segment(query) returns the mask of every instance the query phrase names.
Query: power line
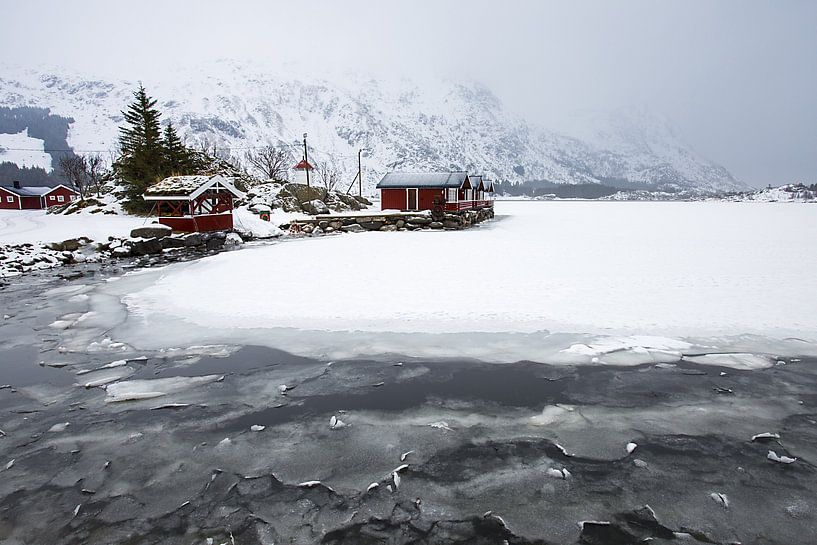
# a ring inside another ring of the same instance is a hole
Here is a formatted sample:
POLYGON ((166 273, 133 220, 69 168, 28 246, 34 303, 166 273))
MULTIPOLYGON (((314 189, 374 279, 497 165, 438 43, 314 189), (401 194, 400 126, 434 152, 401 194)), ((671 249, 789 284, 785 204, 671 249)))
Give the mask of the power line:
MULTIPOLYGON (((66 153, 70 152, 77 153, 108 153, 115 150, 111 149, 99 150, 75 149, 47 149, 25 148, 10 148, 0 145, 0 152, 7 151, 23 151, 43 153, 66 153)), ((260 149, 267 147, 268 145, 254 146, 214 146, 218 150, 234 151, 260 149)), ((344 154, 327 151, 310 145, 309 148, 324 154, 336 157, 343 157, 354 158, 357 154, 344 154)), ((294 144, 282 143, 284 145, 293 149, 298 149, 294 144)))

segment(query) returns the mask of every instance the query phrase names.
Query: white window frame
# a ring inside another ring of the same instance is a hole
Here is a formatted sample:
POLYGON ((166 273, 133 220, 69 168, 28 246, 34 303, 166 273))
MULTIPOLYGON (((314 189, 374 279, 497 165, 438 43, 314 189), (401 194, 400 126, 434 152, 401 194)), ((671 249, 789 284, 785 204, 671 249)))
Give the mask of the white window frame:
POLYGON ((64 202, 64 200, 65 200, 63 195, 58 195, 57 197, 57 201, 60 202, 64 202))
POLYGON ((56 196, 55 195, 51 195, 50 194, 49 199, 52 201, 56 200, 56 196))
POLYGON ((12 196, 6 196, 6 202, 9 203, 14 203, 14 197, 12 196))
POLYGON ((447 188, 446 200, 449 202, 458 202, 458 189, 456 188, 447 188))

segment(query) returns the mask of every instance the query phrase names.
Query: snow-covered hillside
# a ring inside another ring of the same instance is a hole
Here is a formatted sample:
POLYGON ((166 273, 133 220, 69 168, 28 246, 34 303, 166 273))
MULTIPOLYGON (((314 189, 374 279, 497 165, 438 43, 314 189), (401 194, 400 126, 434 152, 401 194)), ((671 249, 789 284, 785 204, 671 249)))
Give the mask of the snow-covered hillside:
MULTIPOLYGON (((330 76, 280 69, 269 71, 233 61, 218 61, 202 67, 188 67, 166 77, 142 80, 151 95, 157 98, 165 120, 172 120, 191 144, 212 144, 234 155, 242 155, 246 149, 271 143, 288 145, 297 157, 303 132, 308 132, 311 158, 340 167, 350 182, 357 168, 357 149, 370 148, 364 162, 366 187, 371 189, 382 174, 391 169, 467 169, 500 180, 546 180, 559 183, 581 183, 617 180, 716 190, 734 190, 743 186, 724 169, 695 154, 662 119, 643 112, 596 116, 584 123, 591 130, 579 130, 569 136, 531 124, 507 112, 500 100, 480 84, 445 81, 420 82, 405 80, 390 81, 355 75, 330 76)), ((64 71, 4 67, 0 79, 0 106, 38 106, 75 119, 69 134, 69 144, 76 150, 112 150, 115 146, 122 111, 130 100, 137 81, 102 80, 64 71)))
POLYGON ((808 187, 799 183, 794 184, 789 184, 777 187, 769 187, 749 192, 738 193, 724 198, 724 200, 739 202, 817 202, 817 188, 814 186, 808 187))

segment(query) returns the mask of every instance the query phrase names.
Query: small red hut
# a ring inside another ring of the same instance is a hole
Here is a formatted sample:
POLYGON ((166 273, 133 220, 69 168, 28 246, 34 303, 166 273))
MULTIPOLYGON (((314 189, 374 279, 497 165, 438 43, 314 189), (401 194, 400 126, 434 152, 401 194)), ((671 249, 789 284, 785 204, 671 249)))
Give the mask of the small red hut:
POLYGON ((58 185, 54 187, 42 186, 23 186, 16 180, 11 186, 0 186, 0 209, 42 209, 71 202, 79 197, 78 192, 64 185, 58 185))
POLYGON ((485 199, 484 184, 480 176, 475 176, 478 184, 476 189, 472 186, 471 177, 464 171, 457 172, 397 172, 387 173, 376 186, 381 192, 381 210, 394 209, 405 211, 423 210, 458 211, 476 208, 493 207, 493 201, 485 199))
POLYGON ((228 230, 233 228, 233 200, 244 196, 226 177, 219 175, 209 176, 198 175, 194 176, 175 176, 167 178, 149 187, 143 196, 144 200, 155 202, 154 211, 158 215, 159 223, 166 225, 177 231, 194 232, 228 230))
POLYGON ((310 185, 310 172, 314 171, 314 167, 305 159, 300 161, 300 162, 293 166, 293 168, 296 172, 296 183, 298 183, 306 185, 310 185))

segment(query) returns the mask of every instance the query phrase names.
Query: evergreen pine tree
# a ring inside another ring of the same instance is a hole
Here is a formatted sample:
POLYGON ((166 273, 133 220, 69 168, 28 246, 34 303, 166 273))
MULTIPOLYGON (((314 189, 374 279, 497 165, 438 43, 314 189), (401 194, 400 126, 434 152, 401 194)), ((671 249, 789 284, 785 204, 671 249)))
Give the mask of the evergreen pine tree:
POLYGON ((131 199, 138 199, 146 188, 160 179, 163 173, 163 166, 165 158, 159 120, 161 114, 156 107, 156 100, 148 96, 142 84, 134 94, 134 100, 123 113, 126 125, 120 128, 120 146, 122 155, 117 162, 117 166, 123 178, 128 184, 131 199))
POLYGON ((165 128, 162 143, 164 155, 163 176, 191 174, 194 169, 192 153, 184 144, 170 121, 165 128))

